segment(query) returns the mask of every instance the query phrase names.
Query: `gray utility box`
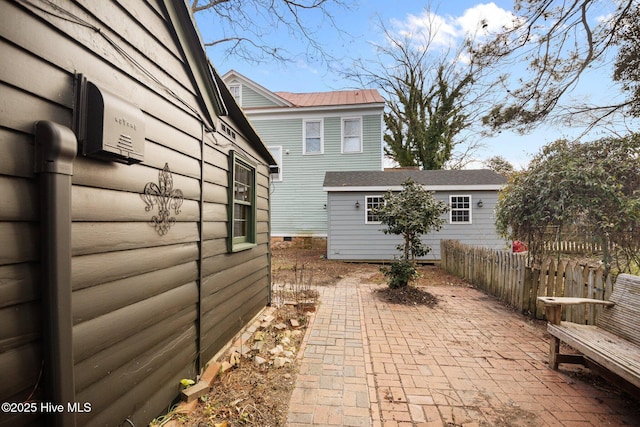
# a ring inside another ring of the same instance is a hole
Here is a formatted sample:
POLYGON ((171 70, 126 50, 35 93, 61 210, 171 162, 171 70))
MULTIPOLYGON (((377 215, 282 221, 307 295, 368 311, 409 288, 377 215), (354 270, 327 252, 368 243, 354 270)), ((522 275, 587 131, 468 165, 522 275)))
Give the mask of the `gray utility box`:
POLYGON ((145 129, 144 116, 141 110, 128 102, 91 82, 80 79, 81 92, 79 119, 84 125, 79 127, 84 130, 84 138, 81 137, 83 155, 106 160, 129 164, 138 163, 144 161, 145 129))

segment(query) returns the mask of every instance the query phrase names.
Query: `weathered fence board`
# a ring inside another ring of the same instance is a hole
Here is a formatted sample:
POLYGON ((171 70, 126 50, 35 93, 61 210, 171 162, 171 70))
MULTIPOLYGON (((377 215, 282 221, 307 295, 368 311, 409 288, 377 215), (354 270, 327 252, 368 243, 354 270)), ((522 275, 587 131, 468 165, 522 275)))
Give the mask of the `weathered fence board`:
MULTIPOLYGON (((456 241, 445 240, 441 242, 441 266, 448 272, 468 281, 479 288, 523 312, 541 320, 545 317, 543 304, 536 300, 538 296, 594 298, 604 300, 608 298, 613 289, 611 275, 605 275, 602 267, 595 268, 567 260, 545 259, 540 268, 532 268, 526 265, 526 254, 465 245, 456 241)), ((587 308, 577 305, 566 307, 564 317, 568 321, 585 324, 594 324, 601 307, 587 308)))

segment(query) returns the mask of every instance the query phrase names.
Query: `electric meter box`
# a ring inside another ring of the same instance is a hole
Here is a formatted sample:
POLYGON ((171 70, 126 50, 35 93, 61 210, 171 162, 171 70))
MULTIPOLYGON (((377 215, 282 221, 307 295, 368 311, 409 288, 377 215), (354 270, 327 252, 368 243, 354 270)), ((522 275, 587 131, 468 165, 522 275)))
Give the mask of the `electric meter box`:
POLYGON ((81 104, 84 113, 80 112, 81 118, 84 122, 84 138, 82 138, 82 151, 85 156, 129 164, 138 163, 144 161, 145 129, 144 117, 141 110, 123 99, 101 88, 89 81, 84 81, 84 95, 81 104))

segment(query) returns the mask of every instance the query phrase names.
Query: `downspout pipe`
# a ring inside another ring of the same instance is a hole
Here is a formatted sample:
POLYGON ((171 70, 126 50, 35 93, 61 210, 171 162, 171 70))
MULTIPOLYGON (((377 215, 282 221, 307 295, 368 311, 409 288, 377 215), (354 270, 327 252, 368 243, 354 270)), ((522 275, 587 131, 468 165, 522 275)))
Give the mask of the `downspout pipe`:
POLYGON ((35 126, 35 173, 39 175, 41 240, 41 255, 40 272, 42 289, 43 319, 42 329, 43 339, 44 374, 45 394, 44 401, 56 405, 63 405, 63 411, 52 411, 45 414, 47 426, 56 427, 72 427, 76 425, 75 415, 69 406, 75 402, 75 391, 72 334, 71 285, 71 192, 73 165, 77 152, 77 139, 72 130, 59 124, 48 121, 38 121, 35 126))

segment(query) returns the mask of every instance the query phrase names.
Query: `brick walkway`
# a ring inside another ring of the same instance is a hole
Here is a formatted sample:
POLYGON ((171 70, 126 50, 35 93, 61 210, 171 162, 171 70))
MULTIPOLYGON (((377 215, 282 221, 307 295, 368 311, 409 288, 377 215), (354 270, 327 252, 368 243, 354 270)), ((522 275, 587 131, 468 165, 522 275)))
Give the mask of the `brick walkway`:
POLYGON ((568 375, 566 370, 555 372, 547 368, 548 341, 542 328, 504 307, 493 299, 472 288, 443 286, 428 288, 441 300, 435 308, 397 306, 379 301, 371 292, 376 286, 363 283, 363 278, 356 275, 345 279, 334 287, 321 287, 321 303, 305 338, 300 370, 289 408, 289 426, 431 426, 435 427, 504 426, 640 426, 639 402, 630 402, 618 394, 568 375))

